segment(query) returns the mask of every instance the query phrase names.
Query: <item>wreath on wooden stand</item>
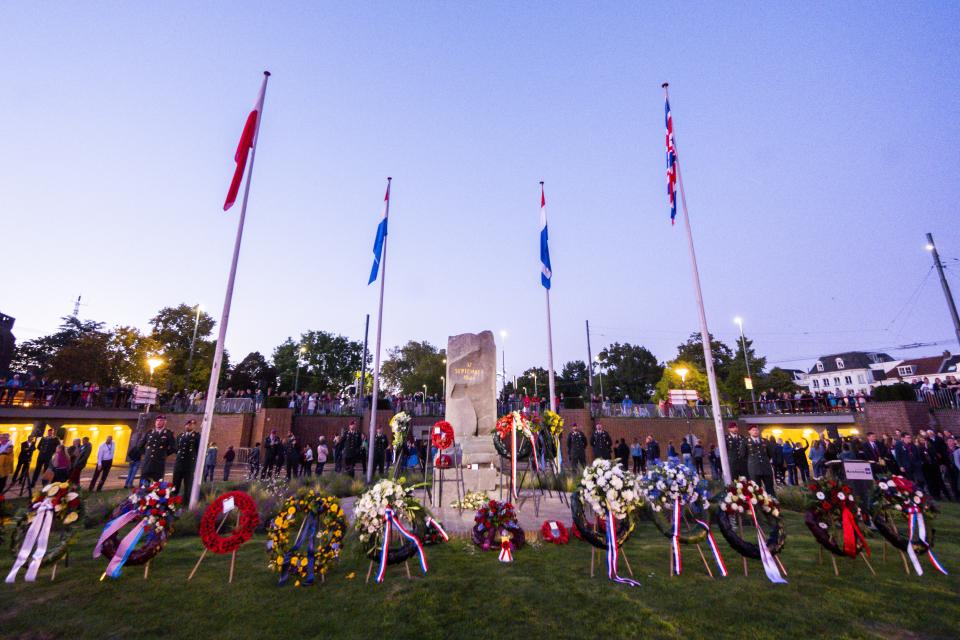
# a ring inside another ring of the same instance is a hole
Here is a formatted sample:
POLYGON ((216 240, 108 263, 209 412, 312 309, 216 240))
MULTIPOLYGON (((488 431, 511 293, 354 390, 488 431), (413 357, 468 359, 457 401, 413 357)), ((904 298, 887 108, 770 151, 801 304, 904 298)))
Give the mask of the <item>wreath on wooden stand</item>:
POLYGON ((208 550, 219 555, 230 553, 231 557, 228 583, 232 583, 237 549, 251 539, 259 523, 259 516, 256 503, 250 495, 240 491, 232 491, 216 497, 206 508, 200 522, 199 533, 204 550, 187 579, 192 579, 208 550), (231 511, 236 513, 233 527, 226 536, 220 532, 231 517, 231 511))
POLYGON ((397 482, 387 479, 381 480, 362 493, 354 505, 355 528, 361 543, 363 553, 370 561, 366 580, 368 584, 375 564, 380 565, 375 579, 378 583, 384 580, 387 566, 404 563, 408 579, 412 579, 407 562, 413 555, 418 555, 423 572, 427 573, 428 567, 422 543, 417 533, 426 529, 426 520, 429 515, 413 494, 415 487, 404 487, 402 478, 397 482), (399 538, 399 544, 394 543, 399 538))
POLYGON ((821 478, 810 483, 807 487, 808 502, 804 515, 804 522, 820 546, 818 552, 822 563, 822 549, 829 551, 835 575, 840 575, 835 556, 854 558, 861 556, 874 576, 876 575, 867 557, 872 552, 860 526, 865 526, 863 515, 850 487, 831 479, 821 478))
POLYGON ((906 573, 909 574, 908 557, 917 575, 922 575, 923 571, 918 558, 926 553, 933 567, 946 575, 945 570, 933 553, 935 530, 927 524, 925 517, 931 517, 939 512, 935 503, 921 490, 917 489, 913 482, 903 476, 893 475, 879 479, 873 492, 871 517, 876 530, 893 546, 901 553, 906 573), (898 526, 898 522, 907 529, 907 536, 903 535, 898 526))
POLYGON ((280 573, 278 586, 283 586, 292 578, 296 587, 313 585, 316 574, 320 574, 322 581, 340 555, 347 526, 346 518, 337 498, 320 494, 313 490, 301 489, 298 493, 287 498, 271 521, 267 531, 268 540, 266 547, 271 569, 280 573))
MULTIPOLYGON (((63 559, 69 565, 69 547, 75 541, 85 511, 79 488, 68 482, 55 482, 47 485, 33 495, 29 507, 18 512, 14 519, 10 542, 11 551, 17 552, 16 562, 5 580, 9 583, 14 582, 19 570, 29 561, 25 579, 31 582, 35 580, 38 570, 42 567, 53 565, 51 572, 51 580, 55 579, 58 562, 63 559), (55 542, 50 543, 51 536, 55 536, 55 542)), ((4 506, 0 500, 0 510, 4 506)))
POLYGON ((744 558, 744 574, 747 574, 747 558, 762 560, 767 577, 774 582, 786 582, 781 575, 786 576, 786 570, 777 556, 785 545, 786 537, 778 501, 755 482, 744 477, 740 477, 727 486, 725 494, 721 496, 718 510, 714 512, 714 520, 728 544, 744 558), (747 516, 753 523, 757 533, 757 542, 753 543, 743 537, 743 520, 747 516))

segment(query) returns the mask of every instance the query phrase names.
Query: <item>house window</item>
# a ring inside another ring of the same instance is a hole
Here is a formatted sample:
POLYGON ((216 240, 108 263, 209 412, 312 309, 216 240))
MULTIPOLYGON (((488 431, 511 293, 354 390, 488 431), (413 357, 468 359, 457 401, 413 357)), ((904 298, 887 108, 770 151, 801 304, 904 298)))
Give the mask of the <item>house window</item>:
POLYGON ((840 380, 839 376, 835 376, 833 380, 834 380, 834 385, 838 387, 840 384, 840 380))
POLYGON ((819 361, 816 364, 816 368, 818 372, 822 372, 824 369, 823 363, 819 361))
POLYGON ((857 379, 859 384, 865 384, 865 378, 863 374, 858 374, 857 379))
POLYGON ((844 379, 845 384, 847 385, 851 385, 852 383, 852 377, 850 376, 845 376, 844 379))
POLYGON ((844 363, 842 358, 836 358, 835 362, 836 364, 836 368, 839 369, 844 369, 844 363))
POLYGON ((911 365, 904 366, 898 366, 898 374, 901 376, 909 376, 914 374, 914 367, 911 365))
POLYGON ((819 388, 819 382, 817 379, 813 379, 812 382, 812 386, 815 388, 819 388))
POLYGON ((830 383, 830 379, 829 378, 825 378, 823 379, 823 383, 822 385, 825 389, 829 387, 830 383))

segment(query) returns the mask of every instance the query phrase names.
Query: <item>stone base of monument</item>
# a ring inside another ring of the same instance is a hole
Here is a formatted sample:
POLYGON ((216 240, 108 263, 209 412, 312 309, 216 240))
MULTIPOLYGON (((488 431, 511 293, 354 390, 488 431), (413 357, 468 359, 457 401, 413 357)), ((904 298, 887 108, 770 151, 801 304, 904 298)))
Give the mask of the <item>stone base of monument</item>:
POLYGON ((488 435, 484 436, 461 436, 458 440, 462 453, 461 460, 464 465, 477 464, 488 466, 497 465, 499 457, 493 443, 492 436, 488 435))
POLYGON ((491 464, 464 464, 462 469, 465 491, 485 491, 493 498, 499 489, 500 475, 497 469, 491 464))

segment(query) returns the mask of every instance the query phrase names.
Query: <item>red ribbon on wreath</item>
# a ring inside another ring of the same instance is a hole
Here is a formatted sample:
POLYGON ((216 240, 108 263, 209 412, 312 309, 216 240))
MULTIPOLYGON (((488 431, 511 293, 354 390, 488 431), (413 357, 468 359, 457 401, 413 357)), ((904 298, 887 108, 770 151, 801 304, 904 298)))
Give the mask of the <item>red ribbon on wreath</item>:
POLYGON ((857 539, 861 542, 864 550, 868 556, 872 554, 866 539, 857 524, 853 513, 845 501, 842 504, 842 513, 841 518, 842 522, 843 544, 843 548, 844 554, 852 558, 856 558, 857 554, 857 539))
POLYGON ((454 444, 454 431, 452 425, 446 421, 437 421, 433 427, 431 434, 431 442, 433 446, 439 450, 443 450, 448 448, 454 444))

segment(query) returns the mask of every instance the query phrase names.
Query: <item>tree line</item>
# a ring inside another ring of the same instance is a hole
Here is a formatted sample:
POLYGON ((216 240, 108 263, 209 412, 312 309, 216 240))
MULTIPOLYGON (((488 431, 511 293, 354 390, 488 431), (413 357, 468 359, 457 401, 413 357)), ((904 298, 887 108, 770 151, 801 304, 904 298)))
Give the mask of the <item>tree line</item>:
MULTIPOLYGON (((146 359, 157 355, 164 363, 153 372, 153 384, 165 390, 206 390, 215 349, 215 319, 195 306, 183 304, 162 308, 150 320, 146 332, 130 326, 107 328, 103 322, 66 317, 54 333, 17 344, 10 370, 51 381, 95 382, 104 387, 145 383, 151 378, 146 359)), ((354 395, 359 387, 362 370, 366 368, 364 395, 371 393, 370 353, 364 364, 363 343, 348 337, 323 330, 310 330, 277 344, 269 358, 255 350, 234 364, 225 349, 220 386, 238 391, 259 389, 276 393, 295 390, 334 395, 354 395)), ((582 359, 567 362, 556 375, 557 393, 567 397, 604 396, 616 402, 628 396, 635 402, 654 402, 666 396, 669 389, 683 387, 696 390, 706 401, 710 399, 700 335, 696 331, 677 347, 676 358, 661 363, 645 346, 616 342, 600 350, 593 365, 593 386, 590 390, 588 367, 582 359), (680 368, 688 370, 683 381, 677 372, 680 368)), ((427 395, 441 397, 446 367, 446 351, 426 341, 411 341, 388 350, 381 369, 384 391, 412 395, 427 390, 427 395)), ((735 350, 711 335, 714 363, 721 398, 731 402, 748 397, 744 348, 749 359, 755 390, 794 391, 791 373, 778 368, 766 369, 766 358, 756 353, 749 337, 738 343, 735 350)), ((503 385, 504 394, 548 396, 548 373, 543 367, 532 367, 503 385)))

